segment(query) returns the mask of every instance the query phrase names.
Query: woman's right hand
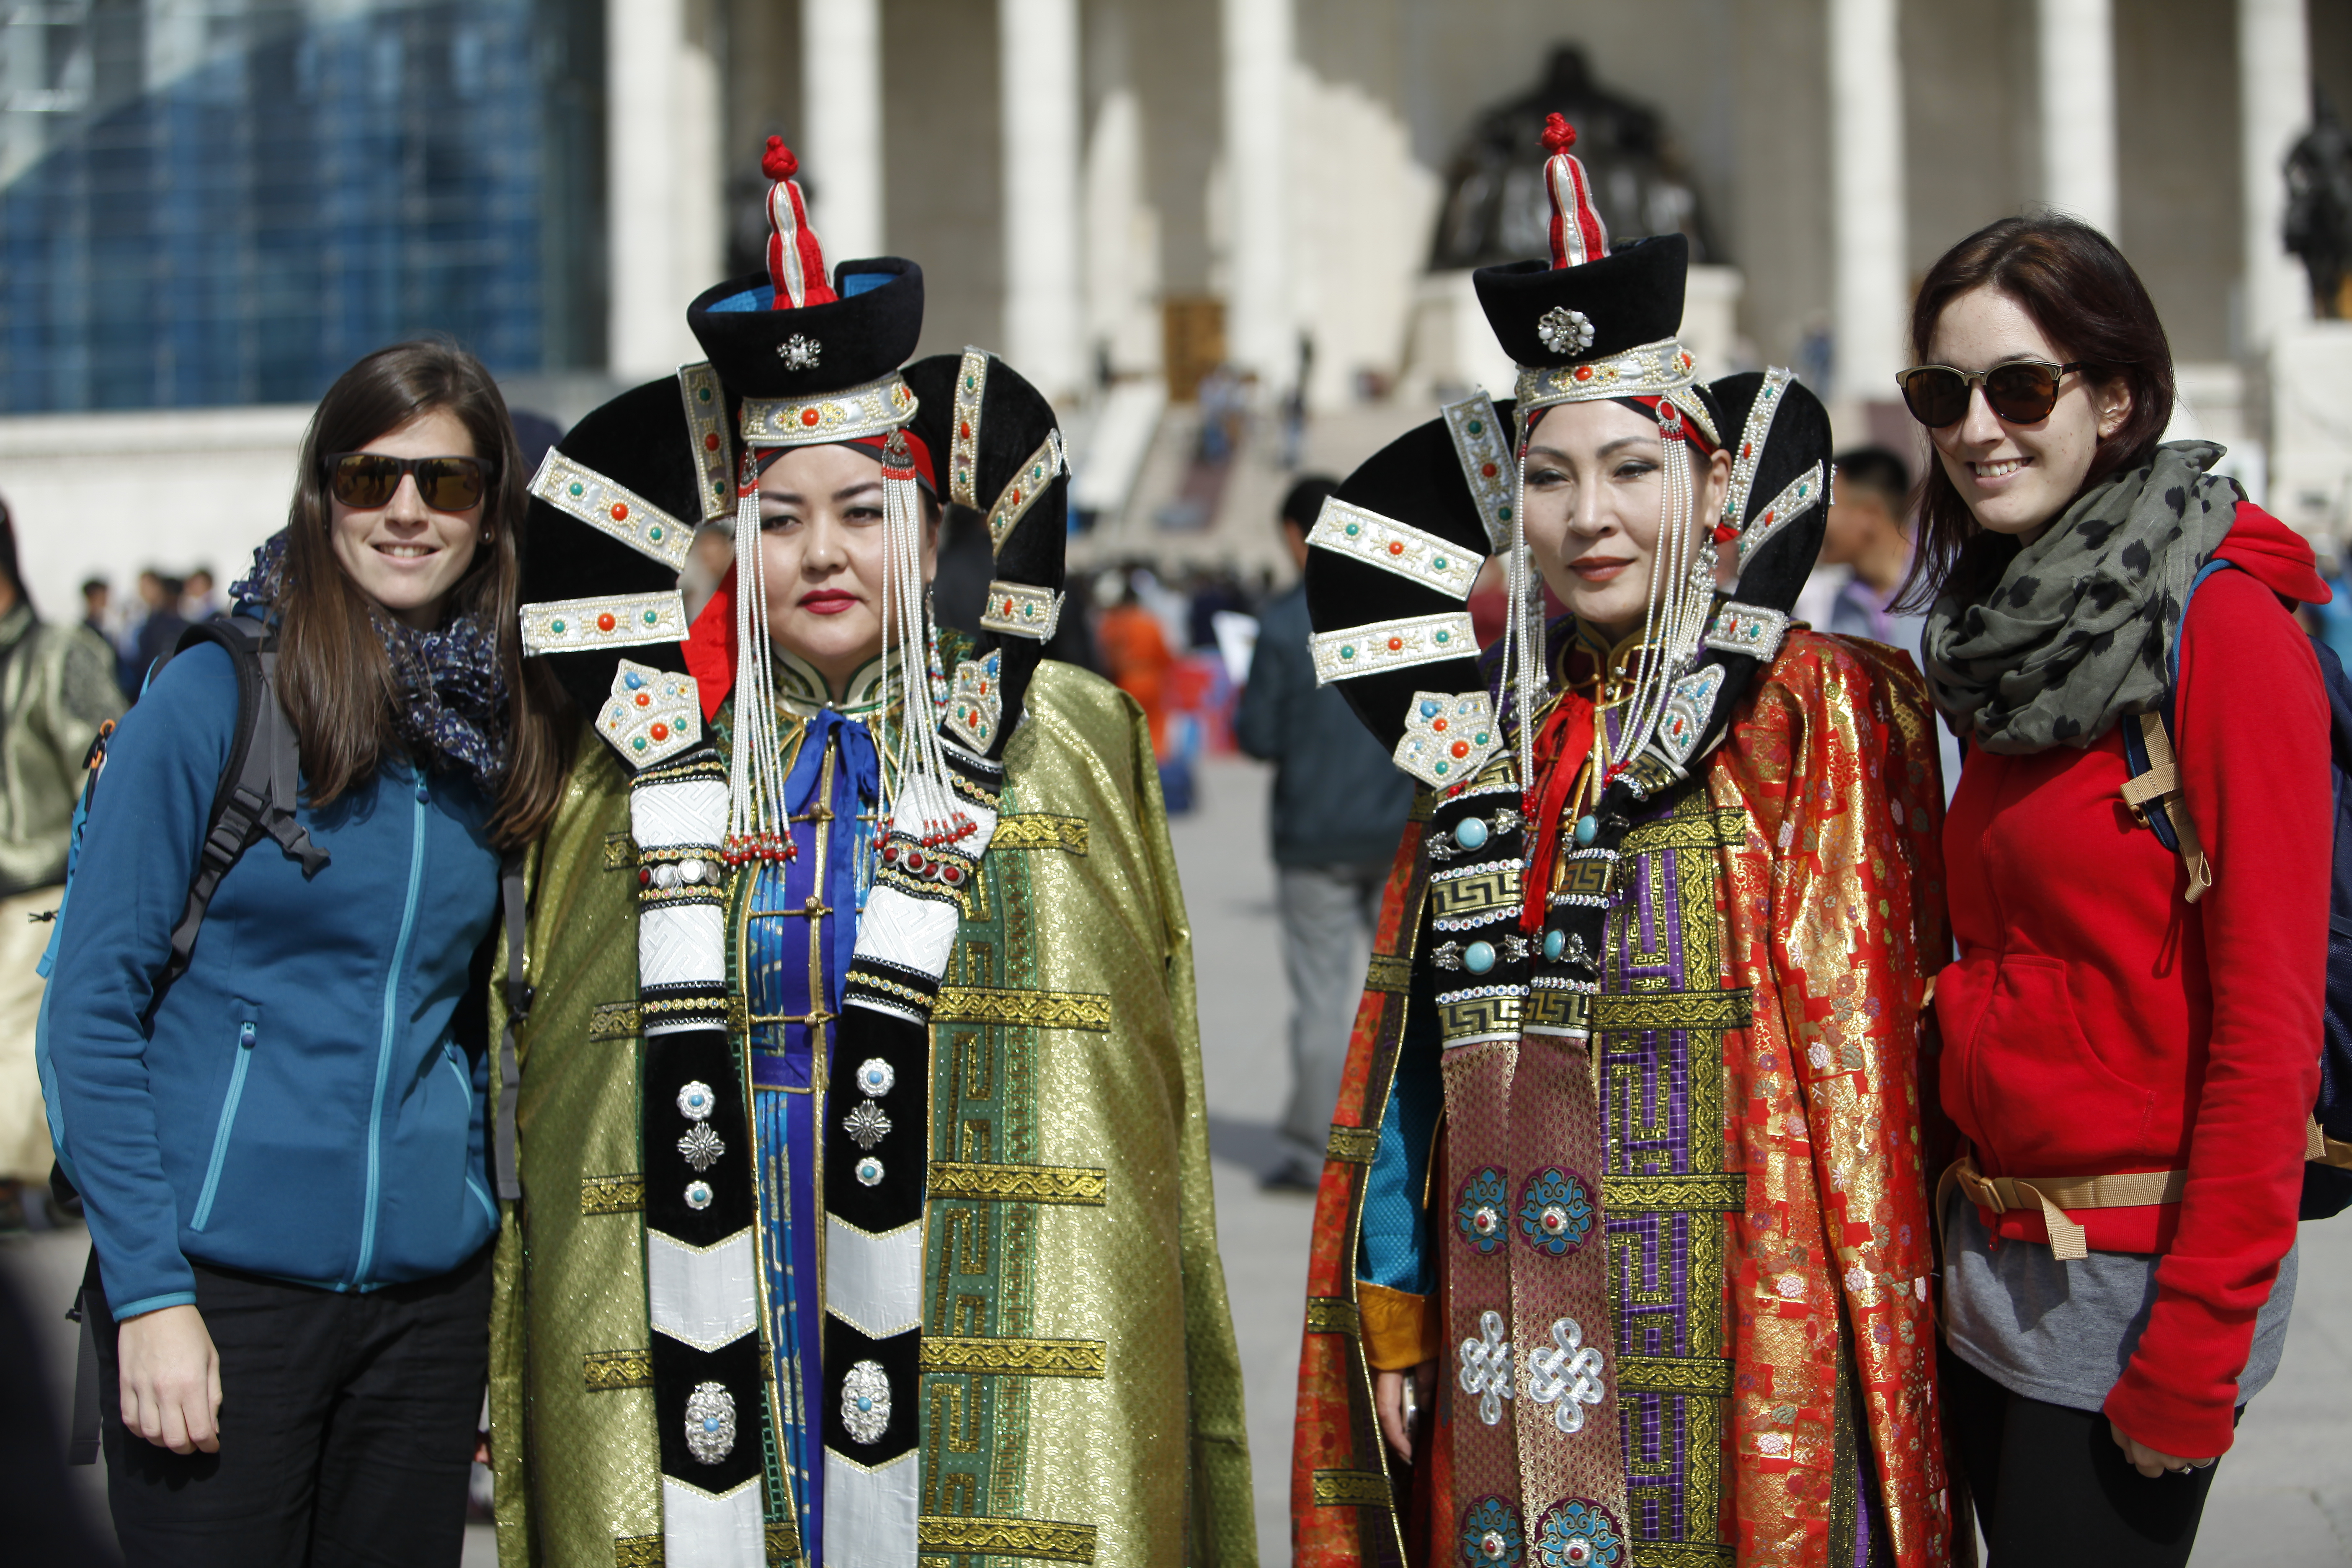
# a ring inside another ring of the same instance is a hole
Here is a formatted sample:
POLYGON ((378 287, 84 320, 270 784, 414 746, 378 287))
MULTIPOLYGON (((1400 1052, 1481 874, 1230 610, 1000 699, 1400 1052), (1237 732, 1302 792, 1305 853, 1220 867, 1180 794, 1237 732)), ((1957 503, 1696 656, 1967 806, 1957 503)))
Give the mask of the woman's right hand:
POLYGON ((119 1385, 124 1427, 147 1441, 179 1454, 219 1451, 217 1415, 222 1396, 218 1355, 196 1307, 184 1303, 143 1313, 121 1324, 118 1338, 119 1385))
POLYGON ((1380 1371, 1373 1373, 1376 1415, 1382 1436, 1402 1462, 1412 1462, 1414 1429, 1424 1421, 1431 1406, 1438 1368, 1435 1359, 1405 1371, 1380 1371), (1411 1377, 1416 1405, 1413 1418, 1409 1422, 1403 1404, 1407 1377, 1411 1377))

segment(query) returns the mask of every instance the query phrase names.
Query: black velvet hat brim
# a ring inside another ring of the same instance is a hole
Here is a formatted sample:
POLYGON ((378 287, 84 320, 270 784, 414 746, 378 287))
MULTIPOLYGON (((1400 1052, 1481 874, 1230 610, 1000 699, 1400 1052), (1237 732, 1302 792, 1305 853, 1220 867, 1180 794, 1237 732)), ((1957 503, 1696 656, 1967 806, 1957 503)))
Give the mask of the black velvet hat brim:
POLYGON ((780 310, 770 308, 774 290, 765 271, 744 275, 708 289, 688 305, 688 322, 729 393, 730 405, 742 398, 806 398, 872 383, 904 364, 919 344, 925 294, 921 268, 912 261, 888 257, 843 262, 835 270, 836 301, 780 310), (792 369, 782 352, 793 338, 803 339, 816 363, 792 369))
MULTIPOLYGON (((1735 597, 1739 603, 1787 612, 1792 609, 1817 561, 1826 528, 1833 437, 1825 407, 1810 389, 1793 379, 1785 386, 1748 496, 1747 515, 1736 521, 1747 527, 1793 481, 1818 463, 1825 484, 1820 500, 1792 523, 1766 542, 1744 564, 1735 597)), ((1748 371, 1708 384, 1721 412, 1723 437, 1735 453, 1765 378, 1762 374, 1748 371)))
MULTIPOLYGON (((1443 538, 1469 555, 1485 557, 1490 546, 1475 500, 1461 470, 1450 432, 1442 418, 1413 428, 1363 462, 1340 486, 1334 498, 1443 538)), ((1467 610, 1464 601, 1337 552, 1320 548, 1310 551, 1304 578, 1310 620, 1318 635, 1377 622, 1467 610)), ((1413 695, 1420 691, 1465 693, 1486 689, 1475 655, 1337 682, 1348 703, 1384 748, 1393 749, 1402 740, 1413 695)), ((1497 404, 1507 444, 1515 439, 1511 404, 1497 404)))
POLYGON ((1538 368, 1594 361, 1675 336, 1683 316, 1689 244, 1684 235, 1669 234, 1631 242, 1604 258, 1575 267, 1555 268, 1541 260, 1477 269, 1472 281, 1497 342, 1516 364, 1538 368), (1555 307, 1582 313, 1594 336, 1591 345, 1572 353, 1547 348, 1539 333, 1539 321, 1555 307))

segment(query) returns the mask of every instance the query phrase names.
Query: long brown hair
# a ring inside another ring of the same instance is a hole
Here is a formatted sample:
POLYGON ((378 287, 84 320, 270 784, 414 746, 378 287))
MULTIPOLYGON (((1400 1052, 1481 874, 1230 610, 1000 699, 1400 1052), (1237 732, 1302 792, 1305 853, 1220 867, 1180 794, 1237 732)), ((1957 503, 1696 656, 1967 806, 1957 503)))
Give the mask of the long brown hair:
POLYGON ((376 622, 384 614, 348 575, 334 550, 324 457, 360 448, 431 411, 447 411, 466 426, 478 457, 493 469, 481 523, 488 536, 450 595, 447 612, 477 614, 494 630, 507 691, 508 763, 488 830, 501 847, 516 847, 535 837, 556 808, 567 762, 547 679, 536 666, 526 671, 520 641, 518 540, 527 504, 526 476, 503 397, 481 362, 450 342, 425 340, 395 344, 365 356, 343 374, 323 396, 305 435, 289 520, 283 580, 275 605, 280 617, 278 692, 295 731, 313 805, 321 805, 370 778, 387 757, 402 755, 398 684, 376 622))
MULTIPOLYGON (((2021 304, 2056 347, 2063 363, 2087 363, 2086 380, 2097 385, 2122 380, 2131 395, 2130 411, 2115 431, 2099 441, 2078 496, 2119 469, 2149 462, 2172 414, 2176 390, 2168 342, 2152 299, 2128 262, 2103 233, 2079 221, 2053 212, 2000 219, 1961 240, 1937 261, 1923 281, 1910 320, 1914 363, 1928 363, 1928 347, 1942 312, 1953 299, 1987 286, 2021 304)), ((1900 603, 1921 610, 1947 593, 1972 604, 1992 590, 2021 545, 2018 538, 1981 528, 1932 450, 1916 492, 1920 540, 1900 603)))

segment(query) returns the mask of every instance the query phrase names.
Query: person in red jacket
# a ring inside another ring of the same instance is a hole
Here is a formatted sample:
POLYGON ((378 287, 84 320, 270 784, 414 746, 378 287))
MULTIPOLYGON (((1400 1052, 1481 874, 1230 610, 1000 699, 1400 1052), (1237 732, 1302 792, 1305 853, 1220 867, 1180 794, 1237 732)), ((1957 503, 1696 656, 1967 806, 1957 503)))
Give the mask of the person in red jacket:
POLYGON ((2095 229, 2050 216, 1999 221, 1954 247, 1926 278, 1911 320, 1917 365, 1899 378, 1937 457, 1924 488, 1921 592, 1934 594, 1926 643, 1932 695, 1969 750, 1943 834, 1957 959, 1937 979, 1941 1101, 1970 1145, 1944 1184, 1946 1409, 1997 1568, 2032 1563, 2178 1564, 2188 1560, 2217 1457, 2230 1448, 2238 1413, 2275 1371, 2292 1300, 2305 1121, 2316 1089, 2331 863, 2329 711, 2315 659, 2288 605, 2327 599, 2309 547, 2210 468, 2222 451, 2208 442, 2158 443, 2174 403, 2169 349, 2151 300, 2126 259, 2095 229), (2192 829, 2169 851, 2127 800, 2125 735, 2170 696, 2179 773, 2167 816, 2192 829), (2214 558, 2230 563, 2193 595, 2190 579, 2214 558))

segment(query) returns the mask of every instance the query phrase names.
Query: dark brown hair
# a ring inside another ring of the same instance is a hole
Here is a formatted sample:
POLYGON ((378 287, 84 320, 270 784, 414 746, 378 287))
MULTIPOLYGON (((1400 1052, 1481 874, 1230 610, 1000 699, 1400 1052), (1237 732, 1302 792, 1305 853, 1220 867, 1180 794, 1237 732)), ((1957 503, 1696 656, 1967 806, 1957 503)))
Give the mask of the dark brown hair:
POLYGON ((372 777, 385 757, 402 755, 398 686, 376 622, 383 613, 345 572, 333 546, 324 457, 356 450, 432 411, 447 411, 466 426, 478 456, 493 469, 481 513, 485 542, 448 598, 447 612, 478 614, 494 630, 508 693, 508 764, 488 828, 494 841, 509 847, 533 838, 555 810, 568 759, 554 713, 560 705, 542 669, 524 666, 520 640, 518 537, 527 505, 526 477, 503 397, 481 362, 449 342, 427 340, 395 344, 365 356, 343 374, 322 397, 303 440, 288 524, 283 587, 276 603, 281 622, 278 690, 295 731, 313 805, 323 805, 372 777))
MULTIPOLYGON (((2087 382, 2104 385, 2120 378, 2130 393, 2131 408, 2116 429, 2099 442, 2078 495, 2118 470, 2148 462, 2171 416, 2176 390, 2168 342, 2153 301, 2133 268, 2105 235, 2077 220, 2052 212, 1998 220, 1963 239, 1937 260, 1924 279, 1911 315, 1910 336, 1915 363, 1928 363, 1928 346, 1944 309, 1958 296, 1987 286, 2021 304, 2067 363, 2085 362, 2087 382)), ((1922 610, 1946 593, 1971 604, 1991 590, 2021 545, 2018 538, 1982 529, 1931 449, 1917 491, 1918 546, 1900 602, 1906 608, 1922 610)))

